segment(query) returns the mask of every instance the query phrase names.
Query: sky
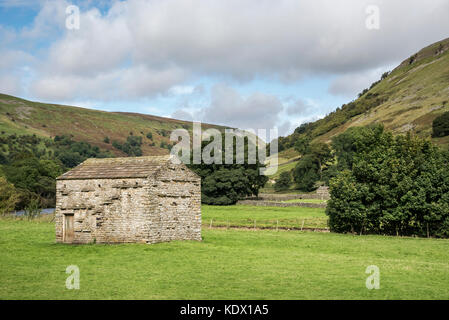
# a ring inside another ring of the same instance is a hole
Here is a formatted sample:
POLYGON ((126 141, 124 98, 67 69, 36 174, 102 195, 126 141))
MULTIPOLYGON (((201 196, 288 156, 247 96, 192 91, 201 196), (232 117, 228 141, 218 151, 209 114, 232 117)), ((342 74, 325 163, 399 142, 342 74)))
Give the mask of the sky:
POLYGON ((420 49, 435 42, 449 37, 449 0, 306 0, 178 0, 76 1, 0 0, 0 92, 36 101, 72 105, 107 111, 136 112, 186 120, 193 120, 247 129, 278 129, 280 135, 289 134, 302 123, 315 120, 356 98, 358 93, 420 49))

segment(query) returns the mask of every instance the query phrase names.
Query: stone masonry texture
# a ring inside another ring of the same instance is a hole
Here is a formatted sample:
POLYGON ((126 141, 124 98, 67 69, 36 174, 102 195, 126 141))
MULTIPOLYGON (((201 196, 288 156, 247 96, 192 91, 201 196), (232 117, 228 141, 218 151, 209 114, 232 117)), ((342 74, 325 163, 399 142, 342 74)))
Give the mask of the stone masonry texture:
POLYGON ((201 178, 182 164, 174 164, 168 157, 150 157, 103 159, 89 159, 57 179, 56 218, 56 241, 82 244, 89 243, 154 243, 178 240, 201 240, 201 178), (73 237, 68 237, 65 229, 67 216, 73 216, 73 237))

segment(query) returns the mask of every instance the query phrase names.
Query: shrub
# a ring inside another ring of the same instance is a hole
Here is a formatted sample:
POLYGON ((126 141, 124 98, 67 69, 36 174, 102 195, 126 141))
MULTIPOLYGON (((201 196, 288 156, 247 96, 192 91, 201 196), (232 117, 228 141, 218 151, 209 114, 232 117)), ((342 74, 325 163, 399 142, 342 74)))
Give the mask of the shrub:
POLYGON ((41 213, 41 209, 39 203, 39 199, 37 198, 33 198, 25 208, 25 212, 24 215, 30 220, 32 220, 38 217, 41 213))
POLYGON ((288 172, 282 172, 279 177, 280 178, 276 179, 275 186, 274 184, 275 191, 284 191, 289 189, 292 183, 292 180, 290 172, 286 171, 288 172))
POLYGON ((447 112, 437 117, 433 122, 433 132, 432 136, 435 137, 444 137, 449 135, 449 112, 447 112))
POLYGON ((140 136, 135 136, 131 135, 127 137, 127 141, 126 142, 122 144, 117 141, 113 141, 112 143, 113 147, 124 152, 125 153, 129 156, 142 156, 142 152, 141 148, 142 142, 142 137, 140 136))
POLYGON ((12 212, 15 208, 15 206, 19 200, 18 194, 16 189, 15 189, 14 185, 8 182, 5 177, 0 177, 0 215, 4 215, 12 212))

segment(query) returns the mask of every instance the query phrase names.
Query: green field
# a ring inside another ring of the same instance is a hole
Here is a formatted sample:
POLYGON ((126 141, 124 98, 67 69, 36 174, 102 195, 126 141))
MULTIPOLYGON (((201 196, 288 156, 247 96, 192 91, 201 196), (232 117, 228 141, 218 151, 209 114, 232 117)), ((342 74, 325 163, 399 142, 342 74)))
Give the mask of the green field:
POLYGON ((213 227, 232 227, 263 228, 272 228, 270 229, 283 228, 295 229, 302 228, 327 228, 327 217, 324 209, 316 208, 309 208, 291 207, 285 208, 249 206, 202 206, 202 212, 203 226, 208 227, 212 224, 213 227))
MULTIPOLYGON (((371 236, 355 236, 292 231, 279 231, 222 230, 203 228, 203 242, 176 242, 151 245, 139 244, 107 245, 67 245, 54 243, 54 224, 47 222, 31 222, 20 220, 0 219, 0 299, 449 299, 449 241, 445 240, 402 238, 371 236), (370 264, 380 267, 380 290, 368 290, 365 286, 366 277, 365 270, 370 264), (80 268, 80 290, 65 289, 66 268, 71 264, 80 268)), ((211 217, 212 208, 206 208, 202 211, 211 217)), ((214 215, 222 214, 217 210, 214 215)))

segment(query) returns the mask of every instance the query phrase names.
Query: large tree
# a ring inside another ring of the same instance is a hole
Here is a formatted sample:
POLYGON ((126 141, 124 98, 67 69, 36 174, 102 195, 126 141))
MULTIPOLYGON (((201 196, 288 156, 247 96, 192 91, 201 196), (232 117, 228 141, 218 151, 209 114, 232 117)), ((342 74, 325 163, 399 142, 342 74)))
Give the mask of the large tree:
MULTIPOLYGON (((251 164, 251 161, 248 161, 248 144, 252 142, 245 138, 244 143, 244 147, 245 155, 243 164, 236 164, 236 146, 234 145, 232 151, 234 160, 234 164, 225 164, 225 143, 223 137, 221 153, 222 164, 205 164, 203 158, 200 164, 192 164, 188 166, 202 178, 201 193, 202 191, 202 203, 214 205, 229 205, 234 204, 241 199, 253 195, 257 196, 260 190, 268 180, 268 177, 262 175, 260 170, 265 166, 257 159, 255 164, 251 164)), ((204 140, 202 143, 202 151, 209 144, 204 140)), ((214 158, 214 150, 210 153, 214 158)))
POLYGON ((410 135, 393 137, 391 133, 377 131, 375 135, 363 135, 355 141, 355 145, 366 146, 357 150, 353 157, 352 170, 345 170, 335 178, 331 180, 330 187, 331 199, 328 204, 327 211, 331 230, 337 232, 349 232, 396 235, 409 235, 449 237, 449 158, 447 153, 440 150, 429 141, 414 137, 410 135), (366 137, 376 138, 368 145, 366 137))

